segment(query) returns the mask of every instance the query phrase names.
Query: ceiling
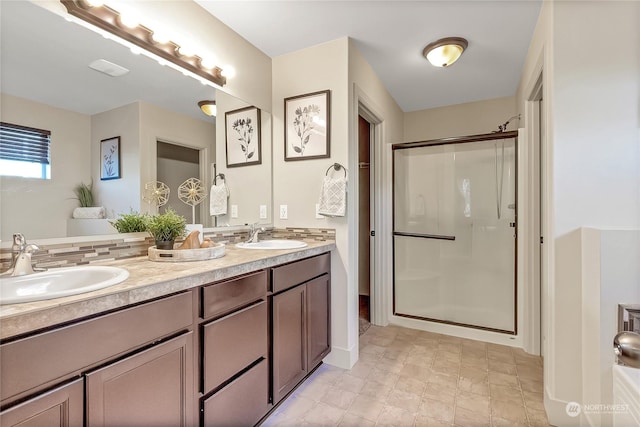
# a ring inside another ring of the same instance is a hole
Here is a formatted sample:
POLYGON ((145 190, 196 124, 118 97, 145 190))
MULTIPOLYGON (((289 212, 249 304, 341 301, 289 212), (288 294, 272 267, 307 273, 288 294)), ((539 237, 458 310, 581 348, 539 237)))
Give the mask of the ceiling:
MULTIPOLYGON (((515 94, 526 53, 542 0, 491 1, 476 0, 460 1, 237 1, 194 0, 199 4, 270 57, 274 57, 347 36, 352 38, 357 48, 372 66, 402 110, 406 112, 515 94), (468 39, 469 47, 458 62, 446 69, 432 67, 422 56, 422 50, 430 41, 446 36, 461 36, 468 39)), ((207 121, 197 107, 198 100, 215 98, 215 90, 141 55, 132 55, 128 49, 78 25, 70 25, 61 17, 30 2, 0 1, 1 87, 3 92, 86 114, 93 114, 140 100, 207 121), (87 64, 101 57, 132 70, 123 77, 113 78, 89 69, 87 64)))
POLYGON ((61 16, 31 2, 25 1, 0 1, 1 12, 0 17, 0 84, 1 92, 83 114, 92 115, 138 101, 143 101, 202 120, 214 121, 202 113, 197 105, 199 100, 215 98, 215 89, 205 85, 169 67, 160 66, 156 61, 143 55, 133 55, 129 49, 79 25, 69 23, 61 16), (90 69, 88 65, 97 59, 104 59, 129 69, 129 73, 121 77, 112 77, 90 69))
POLYGON ((272 58, 343 37, 350 37, 403 111, 407 112, 442 106, 515 95, 529 44, 543 0, 487 1, 482 0, 406 1, 269 1, 238 1, 194 0, 201 6, 272 58), (446 69, 433 67, 422 57, 422 50, 430 42, 449 36, 465 37, 470 46, 457 63, 446 69))

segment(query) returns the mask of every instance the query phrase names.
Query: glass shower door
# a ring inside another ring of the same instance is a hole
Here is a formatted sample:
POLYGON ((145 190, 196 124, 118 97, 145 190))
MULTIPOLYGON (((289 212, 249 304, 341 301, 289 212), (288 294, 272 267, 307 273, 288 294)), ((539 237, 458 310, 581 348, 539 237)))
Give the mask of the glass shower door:
POLYGON ((515 246, 516 184, 516 138, 503 139, 499 136, 494 140, 434 145, 404 144, 394 147, 394 310, 396 315, 473 327, 515 334, 515 246))

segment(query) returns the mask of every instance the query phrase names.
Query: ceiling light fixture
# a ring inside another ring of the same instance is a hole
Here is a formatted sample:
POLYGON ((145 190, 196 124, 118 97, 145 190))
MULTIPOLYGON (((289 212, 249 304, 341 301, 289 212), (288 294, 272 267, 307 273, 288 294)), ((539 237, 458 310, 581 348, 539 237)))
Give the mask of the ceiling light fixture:
POLYGON ((423 51, 423 55, 434 67, 447 67, 453 64, 462 54, 468 46, 468 42, 466 39, 458 37, 447 37, 428 44, 423 51))
POLYGON ((202 112, 208 116, 216 116, 217 112, 216 102, 212 100, 205 100, 198 102, 198 105, 202 111, 202 112))
MULTIPOLYGON (((189 72, 196 78, 202 78, 221 87, 226 84, 226 78, 223 74, 223 70, 219 67, 210 67, 210 63, 203 66, 201 57, 195 54, 187 56, 180 52, 181 46, 172 41, 164 41, 165 37, 155 37, 162 41, 154 40, 154 30, 139 24, 131 28, 124 24, 120 12, 108 6, 92 6, 93 3, 99 4, 98 0, 92 0, 90 4, 87 0, 60 0, 69 14, 118 37, 123 40, 147 51, 155 56, 168 61, 189 72)), ((134 22, 126 22, 130 25, 134 22)))

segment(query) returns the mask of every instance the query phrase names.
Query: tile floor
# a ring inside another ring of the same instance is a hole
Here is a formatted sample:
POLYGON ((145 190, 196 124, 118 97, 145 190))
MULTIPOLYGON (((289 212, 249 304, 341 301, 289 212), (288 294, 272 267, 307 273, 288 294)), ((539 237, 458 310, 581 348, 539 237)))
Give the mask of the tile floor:
POLYGON ((304 383, 262 424, 266 427, 279 426, 467 426, 549 426, 543 406, 542 383, 542 359, 515 348, 392 326, 386 327, 371 326, 360 338, 360 359, 351 370, 344 370, 324 364, 304 383))

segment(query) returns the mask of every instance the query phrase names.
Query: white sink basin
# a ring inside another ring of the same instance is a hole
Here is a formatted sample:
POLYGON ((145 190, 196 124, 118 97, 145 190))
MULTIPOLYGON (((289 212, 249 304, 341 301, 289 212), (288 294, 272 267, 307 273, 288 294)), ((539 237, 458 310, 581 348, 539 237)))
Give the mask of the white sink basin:
POLYGON ((55 268, 47 271, 21 276, 12 277, 8 276, 0 278, 0 305, 11 304, 44 300, 79 294, 93 291, 115 285, 127 279, 129 275, 128 271, 119 267, 103 266, 79 266, 66 268, 55 268))
POLYGON ((307 246, 306 242, 295 240, 279 240, 276 239, 272 240, 264 240, 254 243, 248 243, 244 242, 236 244, 236 247, 246 249, 270 249, 274 250, 291 249, 302 248, 307 246))

